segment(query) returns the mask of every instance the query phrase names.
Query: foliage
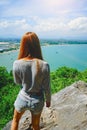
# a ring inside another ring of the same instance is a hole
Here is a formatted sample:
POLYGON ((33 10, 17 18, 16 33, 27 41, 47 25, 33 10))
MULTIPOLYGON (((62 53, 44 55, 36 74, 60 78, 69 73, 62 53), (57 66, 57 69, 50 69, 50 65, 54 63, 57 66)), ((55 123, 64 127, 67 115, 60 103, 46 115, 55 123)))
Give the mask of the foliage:
MULTIPOLYGON (((7 71, 5 67, 0 67, 0 129, 2 129, 6 123, 12 119, 13 113, 13 105, 17 95, 20 89, 20 87, 14 84, 12 73, 12 70, 9 74, 7 71)), ((77 69, 66 67, 64 67, 66 66, 59 68, 55 71, 50 73, 51 81, 51 87, 52 93, 55 93, 64 88, 67 86, 71 85, 74 82, 79 80, 83 80, 83 81, 87 82, 87 70, 86 70, 82 72, 78 71, 77 69)))
POLYGON ((66 87, 67 86, 68 86, 74 82, 80 80, 87 81, 87 70, 83 71, 85 72, 80 72, 76 69, 67 67, 63 66, 65 67, 58 68, 55 72, 51 72, 51 81, 52 93, 58 92, 60 90, 66 87))
POLYGON ((12 71, 9 73, 7 71, 5 67, 0 67, 0 129, 10 120, 12 119, 13 111, 13 105, 18 92, 20 88, 18 87, 20 86, 15 85, 13 80, 12 71))
POLYGON ((10 83, 13 83, 12 73, 9 74, 5 67, 0 67, 0 88, 10 83))

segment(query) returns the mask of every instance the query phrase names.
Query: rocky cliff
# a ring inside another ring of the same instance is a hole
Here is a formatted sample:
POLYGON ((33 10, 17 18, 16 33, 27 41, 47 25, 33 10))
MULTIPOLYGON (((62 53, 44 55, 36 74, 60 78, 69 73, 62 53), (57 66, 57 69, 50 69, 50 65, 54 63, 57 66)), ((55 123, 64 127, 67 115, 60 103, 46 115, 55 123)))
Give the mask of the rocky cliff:
MULTIPOLYGON (((40 124, 41 130, 87 130, 87 83, 81 81, 77 81, 79 82, 76 82, 70 86, 53 95, 52 96, 52 104, 50 108, 48 108, 44 107, 44 108, 41 118, 40 124)), ((30 118, 30 112, 28 111, 26 111, 24 115, 22 117, 20 121, 19 130, 29 130, 30 118)), ((10 130, 11 121, 2 129, 5 130, 10 130)))

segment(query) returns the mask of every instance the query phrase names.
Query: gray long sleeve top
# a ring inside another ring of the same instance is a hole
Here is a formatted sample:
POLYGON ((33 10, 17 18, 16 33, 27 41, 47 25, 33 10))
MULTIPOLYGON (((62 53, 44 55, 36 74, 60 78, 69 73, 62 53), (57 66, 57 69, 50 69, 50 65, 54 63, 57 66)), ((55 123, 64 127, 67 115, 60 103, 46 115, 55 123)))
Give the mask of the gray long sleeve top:
POLYGON ((50 81, 50 71, 49 64, 46 62, 42 60, 37 59, 29 60, 25 60, 22 59, 14 61, 13 66, 13 72, 14 82, 17 84, 23 85, 21 86, 23 87, 22 90, 27 93, 30 92, 36 93, 41 91, 42 89, 45 95, 46 101, 50 102, 51 98, 51 94, 50 81))

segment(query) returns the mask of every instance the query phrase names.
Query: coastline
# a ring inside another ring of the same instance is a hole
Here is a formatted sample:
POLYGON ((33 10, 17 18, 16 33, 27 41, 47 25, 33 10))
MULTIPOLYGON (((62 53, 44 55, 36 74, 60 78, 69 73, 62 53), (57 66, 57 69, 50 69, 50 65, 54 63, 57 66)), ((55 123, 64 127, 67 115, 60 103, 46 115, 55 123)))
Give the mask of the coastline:
MULTIPOLYGON (((79 45, 87 44, 87 40, 78 40, 64 39, 40 39, 40 43, 41 47, 54 46, 56 45, 61 46, 79 45)), ((19 49, 20 43, 20 39, 18 38, 13 38, 3 39, 4 38, 0 39, 0 54, 3 53, 15 50, 19 49)))
POLYGON ((8 49, 10 50, 0 50, 0 54, 7 53, 19 50, 20 49, 10 49, 12 50, 8 49))
MULTIPOLYGON (((61 45, 60 44, 56 45, 42 46, 41 45, 42 51, 42 55, 43 53, 44 60, 48 62, 50 66, 50 70, 53 71, 62 66, 68 66, 73 68, 77 68, 77 69, 82 71, 83 70, 87 68, 87 44, 78 44, 80 45, 76 44, 71 45, 69 44, 63 44, 61 45)), ((3 52, 4 53, 0 53, 0 60, 1 58, 0 66, 6 66, 8 71, 10 71, 12 68, 13 63, 15 59, 17 59, 18 54, 19 50, 19 48, 14 50, 3 52)))
POLYGON ((0 42, 0 53, 8 52, 11 51, 19 49, 19 44, 12 43, 6 42, 0 42))
MULTIPOLYGON (((54 46, 70 46, 81 45, 79 46, 83 45, 87 45, 86 43, 82 44, 72 44, 66 43, 68 44, 64 43, 56 44, 52 44, 46 43, 48 44, 44 43, 46 44, 41 44, 41 47, 45 47, 54 46)), ((12 45, 12 47, 10 46, 9 48, 5 49, 0 49, 0 54, 7 53, 15 51, 18 51, 19 49, 19 45, 12 45)), ((6 45, 6 44, 5 43, 5 45, 6 45)))

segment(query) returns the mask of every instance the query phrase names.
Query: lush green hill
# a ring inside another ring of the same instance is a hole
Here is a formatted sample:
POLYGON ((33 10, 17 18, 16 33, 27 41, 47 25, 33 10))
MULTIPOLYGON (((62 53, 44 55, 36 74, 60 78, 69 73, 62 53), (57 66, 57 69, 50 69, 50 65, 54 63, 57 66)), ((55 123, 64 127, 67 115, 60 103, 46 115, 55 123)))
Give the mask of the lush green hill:
MULTIPOLYGON (((13 113, 14 108, 13 107, 14 102, 19 90, 20 90, 20 86, 15 85, 13 79, 12 72, 8 73, 8 72, 5 67, 0 67, 0 129, 3 128, 3 127, 8 121, 12 119, 13 113)), ((55 71, 50 73, 51 77, 51 85, 52 93, 55 93, 67 86, 68 86, 74 82, 79 80, 83 80, 83 81, 87 82, 87 70, 86 70, 82 72, 79 71, 75 69, 66 67, 62 67, 60 68, 59 68, 55 71)))

